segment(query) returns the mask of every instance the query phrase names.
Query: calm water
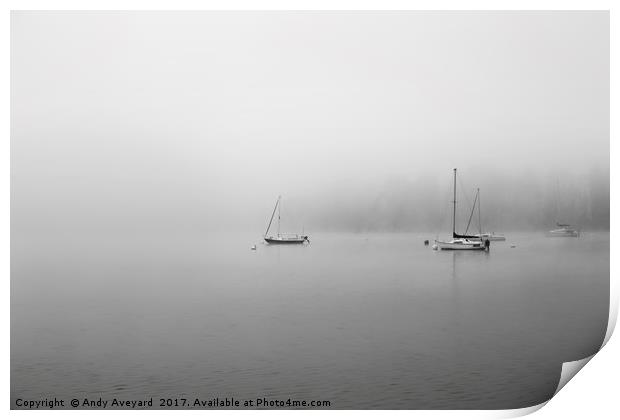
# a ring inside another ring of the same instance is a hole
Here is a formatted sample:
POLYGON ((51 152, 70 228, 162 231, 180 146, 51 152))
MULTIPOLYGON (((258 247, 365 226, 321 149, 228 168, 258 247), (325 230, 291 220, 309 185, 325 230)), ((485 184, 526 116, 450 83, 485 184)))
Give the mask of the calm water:
POLYGON ((11 405, 16 399, 63 398, 212 398, 217 397, 331 400, 331 408, 459 408, 502 409, 529 406, 550 398, 557 386, 562 362, 582 358, 596 352, 605 334, 609 302, 609 233, 589 233, 580 238, 546 238, 540 234, 510 234, 506 243, 493 243, 490 252, 433 251, 422 243, 432 235, 406 234, 314 234, 308 246, 264 246, 252 235, 214 236, 205 238, 91 239, 65 237, 55 241, 14 239, 12 245, 11 314, 11 405))

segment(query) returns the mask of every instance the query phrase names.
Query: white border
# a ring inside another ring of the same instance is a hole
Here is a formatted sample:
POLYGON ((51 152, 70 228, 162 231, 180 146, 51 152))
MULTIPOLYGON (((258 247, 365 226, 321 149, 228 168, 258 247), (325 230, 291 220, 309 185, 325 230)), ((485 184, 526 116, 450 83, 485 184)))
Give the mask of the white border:
MULTIPOLYGON (((2 329, 5 344, 3 348, 4 363, 2 367, 2 402, 5 412, 9 411, 10 379, 10 292, 10 242, 9 238, 10 190, 9 152, 10 148, 10 63, 10 10, 257 10, 610 10, 611 38, 611 127, 610 136, 611 176, 611 213, 615 214, 617 199, 614 188, 617 184, 618 172, 613 164, 617 156, 615 140, 616 136, 618 87, 613 75, 617 74, 618 18, 615 14, 619 10, 611 0, 605 1, 558 1, 546 0, 498 1, 480 0, 476 1, 370 0, 296 0, 264 0, 260 1, 242 0, 179 0, 175 1, 159 0, 128 0, 90 1, 62 0, 57 1, 27 0, 8 0, 3 17, 2 46, 3 70, 2 98, 3 116, 0 127, 4 133, 0 163, 3 176, 0 185, 2 196, 2 222, 0 232, 3 250, 0 260, 0 270, 5 288, 2 329)), ((564 389, 548 403, 549 407, 534 414, 540 418, 582 418, 586 416, 602 417, 617 411, 615 387, 618 376, 618 359, 620 348, 615 338, 605 348, 584 370, 579 379, 564 389)), ((311 411, 253 411, 249 412, 181 411, 115 412, 114 416, 159 418, 172 416, 213 417, 245 417, 272 418, 307 417, 317 415, 340 416, 344 415, 364 418, 389 415, 394 418, 410 418, 414 416, 421 418, 496 418, 527 414, 540 406, 528 409, 497 411, 337 411, 319 413, 311 411)), ((617 318, 618 302, 616 247, 613 240, 611 245, 611 285, 610 321, 606 342, 610 337, 617 318)), ((51 418, 82 418, 86 412, 77 411, 45 411, 51 418)), ((10 415, 29 418, 37 416, 42 412, 20 411, 11 411, 10 415)), ((108 417, 111 413, 104 411, 88 412, 88 417, 108 417)), ((612 217, 610 237, 616 237, 617 227, 612 217)))

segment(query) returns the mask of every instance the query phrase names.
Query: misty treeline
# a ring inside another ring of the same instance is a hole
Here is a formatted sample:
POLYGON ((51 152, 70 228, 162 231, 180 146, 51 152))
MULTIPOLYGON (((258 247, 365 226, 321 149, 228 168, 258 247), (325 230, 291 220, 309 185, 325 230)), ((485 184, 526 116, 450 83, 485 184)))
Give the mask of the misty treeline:
MULTIPOLYGON (((486 170, 482 165, 469 173, 459 174, 457 185, 457 231, 464 231, 470 218, 476 192, 476 188, 480 188, 480 220, 477 207, 473 215, 469 231, 478 232, 479 219, 483 231, 546 230, 553 228, 556 222, 571 224, 581 229, 608 230, 610 221, 609 173, 607 169, 592 169, 580 174, 530 173, 516 169, 509 175, 510 171, 486 170)), ((432 175, 422 175, 416 178, 394 177, 385 181, 382 186, 373 189, 361 188, 333 193, 320 199, 322 205, 305 218, 319 229, 361 232, 366 231, 412 231, 446 233, 451 232, 452 216, 452 179, 451 171, 442 178, 432 175)))
MULTIPOLYGON (((233 183, 226 177, 218 178, 217 189, 205 187, 212 177, 191 177, 179 171, 164 173, 169 180, 167 184, 155 172, 127 178, 113 176, 114 172, 104 179, 98 176, 87 178, 88 170, 80 176, 37 176, 25 183, 15 173, 11 204, 11 227, 14 233, 98 235, 105 232, 115 235, 134 234, 154 236, 179 235, 208 235, 212 232, 253 232, 257 235, 264 234, 278 194, 282 194, 282 232, 311 234, 319 232, 420 232, 444 235, 451 233, 453 180, 451 167, 444 166, 441 171, 422 170, 407 174, 399 172, 391 176, 379 176, 362 179, 334 177, 327 167, 318 178, 302 186, 292 181, 276 185, 263 181, 263 177, 247 178, 246 185, 233 183)), ((568 223, 583 230, 609 230, 610 219, 609 167, 593 167, 559 171, 521 168, 492 168, 480 165, 459 170, 457 185, 457 231, 463 232, 470 216, 476 190, 480 187, 480 217, 482 230, 499 232, 522 231, 545 231, 554 228, 556 222, 568 223)), ((478 209, 473 214, 469 232, 478 232, 478 209)), ((278 229, 276 220, 270 228, 278 229)))

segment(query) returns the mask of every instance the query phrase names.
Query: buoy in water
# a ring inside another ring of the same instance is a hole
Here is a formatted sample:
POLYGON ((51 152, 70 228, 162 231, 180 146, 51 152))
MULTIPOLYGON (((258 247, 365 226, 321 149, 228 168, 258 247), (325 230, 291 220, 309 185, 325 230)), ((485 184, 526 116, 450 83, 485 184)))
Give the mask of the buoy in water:
POLYGON ((251 248, 251 250, 256 250, 257 249, 256 245, 253 245, 251 248))
POLYGON ((429 240, 424 240, 424 245, 427 246, 429 245, 429 240))

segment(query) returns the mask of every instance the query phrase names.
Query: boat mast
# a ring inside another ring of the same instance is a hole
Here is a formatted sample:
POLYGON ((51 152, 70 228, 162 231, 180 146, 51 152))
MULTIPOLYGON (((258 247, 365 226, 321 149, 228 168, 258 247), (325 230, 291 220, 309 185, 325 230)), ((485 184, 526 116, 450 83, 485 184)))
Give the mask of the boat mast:
POLYGON ((479 188, 478 191, 476 195, 475 196, 474 202, 471 211, 470 216, 468 220, 467 226, 465 230, 465 235, 466 235, 470 226, 473 216, 474 212, 476 209, 476 203, 478 202, 479 194, 479 188))
POLYGON ((278 198, 274 207, 271 218, 265 233, 264 236, 265 237, 266 237, 271 225, 275 214, 276 208, 279 208, 279 204, 281 197, 282 196, 278 196, 278 198))
POLYGON ((454 179, 453 198, 453 237, 456 231, 455 225, 456 215, 456 184, 457 170, 458 169, 454 168, 454 179))
POLYGON ((478 203, 478 211, 479 227, 479 231, 480 235, 482 235, 481 216, 481 203, 480 190, 478 187, 477 191, 478 203))
POLYGON ((281 207, 279 205, 278 207, 278 237, 280 237, 281 236, 280 231, 280 217, 281 209, 280 211, 281 207))

